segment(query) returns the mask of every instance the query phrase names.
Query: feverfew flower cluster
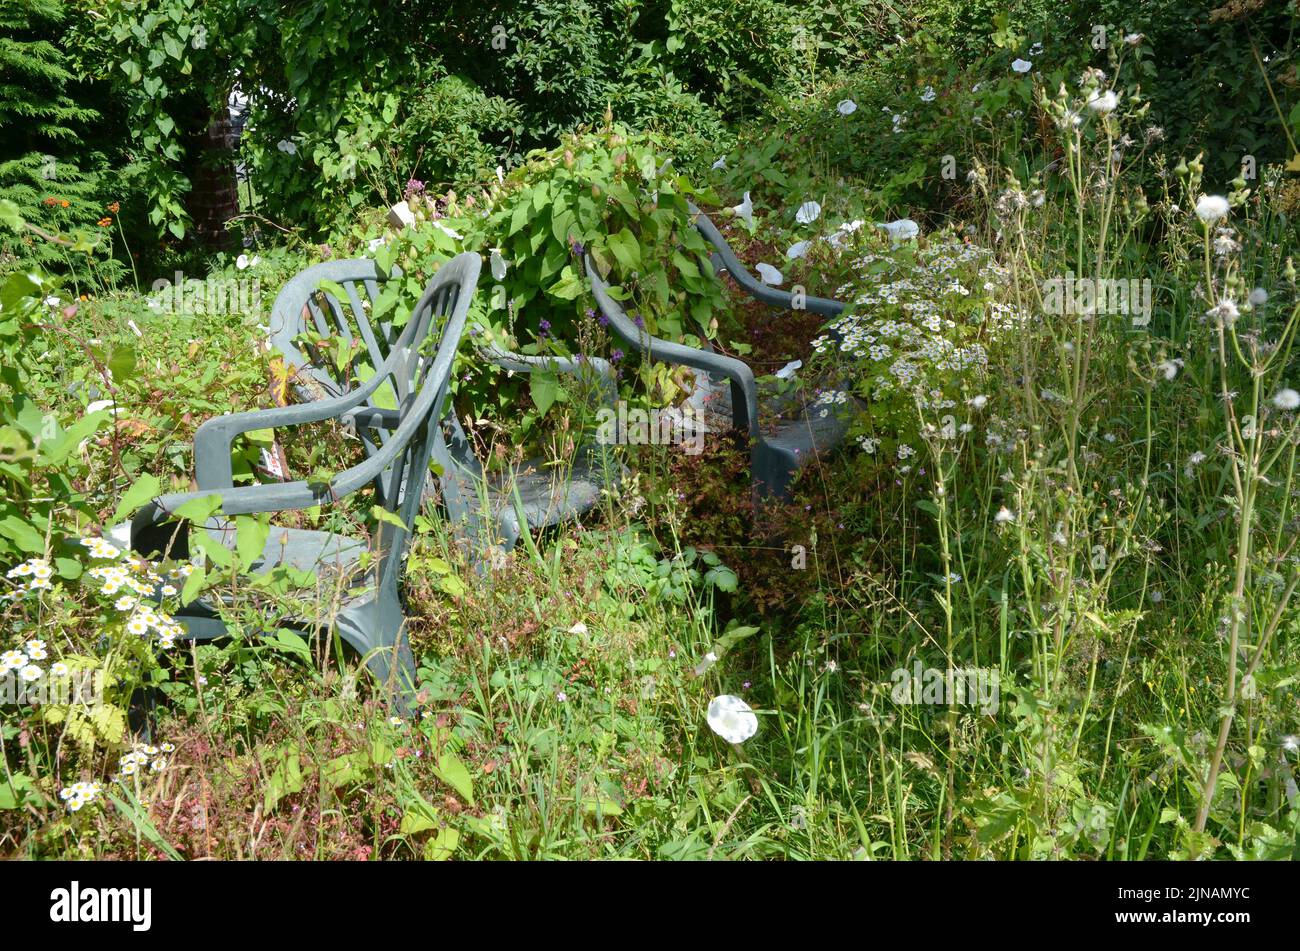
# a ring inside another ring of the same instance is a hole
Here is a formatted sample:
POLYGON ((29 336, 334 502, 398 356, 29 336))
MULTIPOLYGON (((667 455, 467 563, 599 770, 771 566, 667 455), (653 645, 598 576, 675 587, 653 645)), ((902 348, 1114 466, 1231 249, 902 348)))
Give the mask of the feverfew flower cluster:
POLYGON ((2 600, 11 601, 16 600, 31 591, 47 590, 52 587, 53 569, 46 558, 32 558, 10 569, 6 574, 7 578, 16 582, 14 590, 4 595, 2 600))
MULTIPOLYGON (((175 745, 166 742, 156 745, 134 742, 129 750, 120 757, 117 773, 112 777, 115 782, 125 782, 128 778, 147 772, 160 773, 167 769, 170 762, 168 758, 175 750, 175 745)), ((75 813, 96 802, 103 791, 102 783, 81 781, 62 788, 58 794, 69 812, 75 813)))
MULTIPOLYGON (((47 671, 41 664, 49 659, 46 642, 38 639, 29 639, 20 648, 7 650, 0 654, 0 677, 13 674, 25 683, 35 683, 47 675, 47 671)), ((48 669, 48 675, 54 678, 62 678, 69 676, 69 667, 61 662, 56 662, 48 669)))
POLYGON ((175 751, 175 745, 166 742, 157 746, 137 742, 132 745, 132 749, 123 755, 119 761, 117 779, 129 777, 148 770, 155 773, 164 771, 169 764, 168 756, 175 751))
MULTIPOLYGON (((183 564, 160 572, 150 562, 135 556, 127 556, 115 545, 103 538, 86 536, 78 542, 93 563, 85 572, 80 583, 108 599, 120 618, 126 632, 134 637, 155 639, 158 647, 169 649, 184 632, 184 628, 160 608, 158 599, 176 596, 184 580, 195 570, 192 564, 183 564)), ((12 589, 0 596, 0 602, 15 602, 37 592, 48 590, 53 586, 54 570, 47 558, 32 558, 8 570, 5 578, 14 583, 12 589)), ((29 641, 27 648, 0 653, 0 676, 15 669, 22 678, 31 683, 45 674, 34 662, 44 659, 43 642, 29 641), (41 644, 40 653, 33 656, 31 644, 41 644), (17 667, 21 653, 23 664, 17 667)), ((62 665, 56 664, 49 673, 57 676, 62 665)))
POLYGON ((78 812, 85 806, 92 804, 96 801, 102 791, 102 785, 97 782, 87 782, 81 781, 61 789, 59 795, 69 812, 78 812))
MULTIPOLYGON (((991 298, 1009 277, 1006 269, 993 262, 990 251, 947 237, 932 237, 922 246, 906 246, 887 253, 864 253, 852 263, 860 279, 838 289, 836 296, 850 304, 844 313, 826 326, 829 332, 813 340, 814 358, 850 368, 855 390, 872 403, 872 431, 854 436, 864 452, 874 455, 883 443, 890 447, 913 441, 919 430, 918 410, 928 416, 956 409, 965 384, 985 369, 988 359, 986 345, 1025 323, 1027 317, 1015 308, 991 298)), ((836 394, 822 394, 821 403, 837 401, 836 394)))

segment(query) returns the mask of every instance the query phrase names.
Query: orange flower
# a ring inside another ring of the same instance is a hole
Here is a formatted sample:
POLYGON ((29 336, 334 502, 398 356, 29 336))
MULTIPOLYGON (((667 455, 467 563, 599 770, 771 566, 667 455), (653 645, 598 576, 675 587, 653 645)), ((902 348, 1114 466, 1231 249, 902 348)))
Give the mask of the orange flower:
POLYGON ((59 203, 59 199, 55 197, 51 196, 44 199, 44 204, 51 207, 55 206, 59 203))
POLYGON ((112 217, 106 217, 99 220, 97 224, 101 227, 106 227, 112 224, 112 217))
POLYGON ((62 208, 68 208, 71 202, 65 199, 60 202, 62 208))
POLYGON ((114 201, 106 207, 108 211, 113 214, 118 214, 120 210, 120 202, 114 201))

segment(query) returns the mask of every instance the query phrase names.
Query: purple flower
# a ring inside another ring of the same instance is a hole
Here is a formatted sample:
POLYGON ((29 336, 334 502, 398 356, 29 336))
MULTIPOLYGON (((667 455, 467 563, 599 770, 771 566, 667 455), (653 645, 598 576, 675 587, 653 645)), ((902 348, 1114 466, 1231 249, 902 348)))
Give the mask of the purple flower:
POLYGON ((549 321, 543 318, 539 323, 539 327, 540 331, 544 334, 549 332, 551 328, 551 325, 549 321))
POLYGON ((581 242, 576 239, 571 238, 569 243, 573 254, 580 258, 585 254, 585 247, 581 242))
POLYGON ((599 316, 599 322, 602 327, 608 327, 610 323, 609 318, 602 312, 599 316))
POLYGON ((404 193, 404 197, 409 201, 416 196, 424 193, 425 189, 425 184, 417 179, 411 178, 406 184, 404 193))
POLYGON ((747 690, 751 688, 751 682, 747 680, 742 683, 742 689, 747 690))
POLYGON ((611 354, 610 359, 611 363, 616 363, 620 361, 624 358, 624 352, 620 349, 615 349, 611 354))
POLYGON ((645 325, 644 320, 640 315, 633 314, 634 322, 639 329, 645 329, 645 325))

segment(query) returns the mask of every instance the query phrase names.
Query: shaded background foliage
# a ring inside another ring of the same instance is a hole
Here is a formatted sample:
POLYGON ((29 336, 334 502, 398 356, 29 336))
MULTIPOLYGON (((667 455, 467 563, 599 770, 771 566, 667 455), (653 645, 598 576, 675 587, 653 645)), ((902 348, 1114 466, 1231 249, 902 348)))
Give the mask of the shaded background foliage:
MULTIPOLYGON (((1280 108, 1289 128, 1298 124, 1285 105, 1298 80, 1289 55, 1295 11, 1285 0, 1083 1, 1063 7, 1040 0, 1000 3, 921 0, 895 5, 767 0, 512 0, 362 3, 310 0, 274 4, 245 0, 6 0, 0 6, 0 195, 16 202, 28 220, 59 234, 95 233, 106 204, 120 202, 123 233, 148 274, 165 271, 179 252, 234 242, 220 227, 234 205, 315 240, 349 228, 361 208, 399 200, 413 178, 433 191, 484 183, 579 125, 594 123, 609 108, 620 123, 666 136, 681 166, 702 169, 735 146, 737 129, 770 141, 771 165, 784 180, 804 159, 788 145, 810 148, 827 170, 861 179, 886 205, 941 212, 951 198, 937 174, 936 156, 975 147, 969 116, 947 104, 984 79, 1006 77, 1009 61, 1039 43, 1034 75, 1074 71, 1104 61, 1086 43, 1100 25, 1113 45, 1127 32, 1143 32, 1154 54, 1144 65, 1143 88, 1171 155, 1197 142, 1213 175, 1232 175, 1246 153, 1262 164, 1291 157, 1293 146, 1278 133, 1280 108), (895 135, 890 112, 929 84, 938 91, 940 109, 895 135), (238 157, 224 151, 221 127, 233 93, 246 117, 238 157), (852 123, 840 122, 832 104, 849 95, 861 106, 852 123), (57 159, 58 189, 44 188, 49 154, 57 159), (233 171, 237 157, 249 175, 237 197, 233 171), (1281 105, 1269 99, 1266 73, 1281 105)), ((4 261, 35 257, 65 268, 66 249, 5 236, 4 261)), ((751 169, 757 177, 736 187, 764 189, 766 169, 751 169)))

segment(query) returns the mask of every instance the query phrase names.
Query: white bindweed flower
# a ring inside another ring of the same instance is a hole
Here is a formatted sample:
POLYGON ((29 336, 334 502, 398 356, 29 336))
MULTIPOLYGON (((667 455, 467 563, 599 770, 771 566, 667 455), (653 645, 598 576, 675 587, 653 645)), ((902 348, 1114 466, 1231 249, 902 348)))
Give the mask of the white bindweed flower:
POLYGON ((927 85, 920 96, 921 102, 932 102, 936 97, 936 93, 932 86, 927 85))
POLYGON ((708 709, 707 720, 711 729, 729 743, 740 744, 754 736, 758 727, 757 717, 749 706, 740 698, 733 695, 720 695, 711 701, 708 709))
POLYGON ((968 405, 977 410, 984 408, 988 401, 987 395, 979 394, 967 401, 967 405, 968 405))
POLYGON ((576 635, 587 634, 588 629, 584 622, 577 622, 567 630, 567 633, 576 635))
POLYGON ((710 166, 714 170, 725 170, 726 168, 725 155, 720 157, 710 166))
POLYGON ((780 270, 769 264, 763 263, 757 263, 756 269, 763 283, 773 286, 780 286, 783 282, 783 276, 780 270))
POLYGON ((1293 389, 1285 388, 1276 393, 1272 399, 1273 404, 1280 410, 1290 411, 1300 408, 1300 393, 1293 389))
POLYGON ((1140 33, 1129 33, 1123 36, 1123 40, 1127 45, 1136 46, 1140 44, 1144 38, 1144 34, 1140 33))
POLYGON ((750 192, 746 191, 743 196, 743 201, 739 205, 731 207, 732 212, 738 217, 743 218, 746 222, 748 227, 752 230, 754 226, 753 204, 751 199, 750 192))
POLYGON ((1118 97, 1112 89, 1101 93, 1094 89, 1088 98, 1087 105, 1090 110, 1099 114, 1104 115, 1114 111, 1118 105, 1118 97))
POLYGON ((414 225, 416 221, 414 213, 411 209, 407 201, 403 200, 393 205, 389 210, 389 219, 390 223, 393 227, 398 229, 409 226, 414 225))
POLYGON ((1293 752, 1300 751, 1300 738, 1295 735, 1287 735, 1282 738, 1281 746, 1284 751, 1293 752))
POLYGON ((813 242, 806 240, 794 243, 787 251, 786 254, 787 258, 793 260, 801 258, 806 255, 813 242))
POLYGON ((293 155, 297 153, 297 148, 296 144, 288 140, 280 140, 277 144, 277 149, 284 153, 293 155))
POLYGON ((1003 505, 994 516, 995 523, 1000 524, 1012 523, 1015 519, 1014 513, 1003 505))
POLYGON ((497 281, 501 281, 505 278, 509 264, 502 255, 499 248, 493 248, 490 254, 490 268, 493 279, 497 281))
POLYGON ((796 360, 788 363, 775 373, 776 378, 786 380, 790 379, 794 376, 795 372, 801 368, 803 364, 801 360, 796 360))
POLYGON ((1029 72, 1032 68, 1032 62, 1019 58, 1018 58, 1012 62, 1011 69, 1016 72, 1021 74, 1029 72))
POLYGON ((877 223, 877 227, 889 234, 893 241, 897 243, 909 240, 919 235, 919 227, 916 222, 909 218, 886 223, 877 223))
POLYGON ((795 214, 796 221, 801 224, 809 224, 816 220, 821 214, 821 205, 815 201, 803 202, 795 214))
POLYGON ((1195 207, 1195 213, 1202 221, 1208 224, 1224 218, 1229 214, 1230 206, 1228 199, 1222 196, 1214 195, 1202 195, 1198 200, 1195 207))
POLYGON ((846 116, 850 115, 856 111, 858 107, 856 103, 850 99, 845 99, 838 102, 836 106, 837 112, 842 116, 846 116))

